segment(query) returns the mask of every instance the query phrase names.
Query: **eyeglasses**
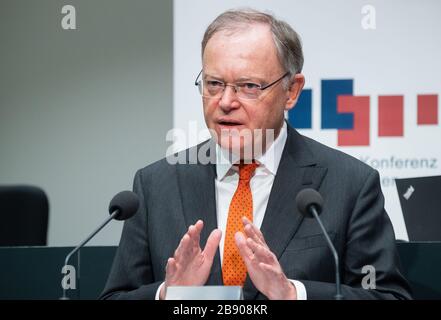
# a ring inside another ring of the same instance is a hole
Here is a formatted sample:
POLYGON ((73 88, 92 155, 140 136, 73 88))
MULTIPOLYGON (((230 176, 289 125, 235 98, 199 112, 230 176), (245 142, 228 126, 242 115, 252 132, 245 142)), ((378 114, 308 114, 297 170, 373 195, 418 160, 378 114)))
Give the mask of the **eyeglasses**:
POLYGON ((222 97, 226 87, 229 86, 233 88, 235 92, 238 99, 251 100, 258 99, 265 89, 269 88, 277 83, 290 74, 291 73, 287 72, 282 76, 276 80, 267 85, 262 86, 262 85, 251 82, 240 82, 233 84, 229 84, 218 80, 212 79, 199 79, 202 74, 202 69, 198 75, 196 79, 194 84, 198 87, 200 93, 203 97, 210 98, 218 98, 222 97))

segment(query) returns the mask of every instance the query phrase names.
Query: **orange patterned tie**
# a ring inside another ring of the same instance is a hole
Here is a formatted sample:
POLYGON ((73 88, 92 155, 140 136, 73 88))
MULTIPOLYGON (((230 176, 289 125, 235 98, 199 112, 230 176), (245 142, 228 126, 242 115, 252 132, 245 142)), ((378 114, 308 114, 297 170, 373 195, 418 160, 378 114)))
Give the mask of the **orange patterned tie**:
POLYGON ((236 245, 234 236, 237 231, 243 231, 242 217, 245 216, 251 221, 253 221, 253 204, 250 186, 250 180, 258 164, 254 163, 249 164, 239 164, 239 183, 234 195, 230 204, 225 237, 223 261, 222 272, 224 285, 231 286, 243 286, 246 276, 247 270, 243 260, 240 255, 236 245))

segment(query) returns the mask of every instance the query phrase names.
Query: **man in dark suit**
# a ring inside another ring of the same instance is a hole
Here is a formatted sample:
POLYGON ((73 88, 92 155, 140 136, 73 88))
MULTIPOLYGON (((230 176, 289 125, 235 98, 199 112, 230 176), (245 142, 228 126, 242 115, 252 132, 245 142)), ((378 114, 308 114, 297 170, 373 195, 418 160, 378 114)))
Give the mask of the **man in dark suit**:
POLYGON ((168 286, 181 285, 242 285, 245 299, 332 299, 335 293, 333 259, 316 221, 303 218, 296 208, 295 197, 301 189, 312 188, 318 190, 324 198, 322 218, 341 259, 342 292, 345 298, 354 299, 382 298, 387 299, 410 299, 409 288, 400 272, 393 229, 385 210, 378 172, 354 158, 302 136, 284 121, 284 112, 295 106, 304 84, 302 73, 303 55, 299 38, 289 25, 267 14, 251 10, 224 12, 207 28, 202 44, 203 68, 196 81, 203 99, 205 121, 212 134, 212 139, 177 155, 161 160, 137 172, 133 190, 141 197, 139 212, 125 223, 121 240, 107 284, 101 297, 125 299, 164 299, 168 286), (365 265, 376 272, 369 286, 363 285, 365 265), (188 161, 195 153, 197 157, 195 163, 188 161))

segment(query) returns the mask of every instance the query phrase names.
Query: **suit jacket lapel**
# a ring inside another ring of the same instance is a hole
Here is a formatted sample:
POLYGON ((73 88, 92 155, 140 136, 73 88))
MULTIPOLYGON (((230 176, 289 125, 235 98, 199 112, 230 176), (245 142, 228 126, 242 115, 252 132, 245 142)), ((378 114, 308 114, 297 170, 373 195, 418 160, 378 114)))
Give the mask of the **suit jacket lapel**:
MULTIPOLYGON (((197 158, 197 163, 191 164, 178 165, 177 168, 179 184, 181 194, 182 204, 185 221, 187 226, 193 224, 200 219, 204 221, 204 227, 201 233, 201 248, 204 248, 209 235, 213 229, 217 228, 217 222, 215 196, 215 177, 216 173, 215 166, 215 162, 211 161, 207 164, 202 164, 197 158)), ((222 285, 221 267, 219 249, 217 251, 207 284, 216 285, 214 284, 222 285)), ((198 151, 202 148, 207 149, 207 155, 209 159, 213 160, 211 151, 212 141, 207 141, 195 147, 198 151)), ((189 154, 195 149, 190 149, 189 154)), ((191 159, 190 155, 185 159, 191 159)))
MULTIPOLYGON (((271 191, 261 230, 269 247, 279 260, 286 247, 295 234, 303 219, 302 215, 298 212, 295 201, 296 194, 304 188, 318 188, 326 172, 326 168, 317 166, 316 160, 308 148, 303 137, 292 128, 288 126, 288 137, 271 191)), ((244 295, 245 299, 254 299, 258 292, 248 275, 244 287, 244 295)))

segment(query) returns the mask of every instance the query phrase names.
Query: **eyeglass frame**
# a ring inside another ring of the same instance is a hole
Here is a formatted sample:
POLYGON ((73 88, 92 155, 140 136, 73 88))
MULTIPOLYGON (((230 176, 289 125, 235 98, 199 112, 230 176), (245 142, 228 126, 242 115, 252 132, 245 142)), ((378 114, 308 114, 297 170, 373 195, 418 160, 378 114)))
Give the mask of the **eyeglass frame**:
MULTIPOLYGON (((288 70, 285 74, 276 80, 264 86, 258 85, 259 87, 258 89, 262 91, 274 85, 283 79, 291 73, 288 70)), ((229 86, 234 88, 234 92, 237 93, 239 88, 237 85, 228 83, 222 82, 224 86, 223 90, 221 91, 222 95, 219 97, 222 97, 223 93, 224 93, 227 86, 229 86)), ((203 71, 203 69, 201 69, 196 78, 194 84, 196 86, 199 88, 200 83, 204 80, 202 79, 198 81, 198 80, 201 75, 203 71)), ((200 96, 210 98, 214 98, 214 96, 204 96, 202 90, 197 90, 200 91, 200 96)), ((250 98, 245 100, 255 100, 259 98, 261 94, 259 94, 259 96, 255 98, 250 98)))

